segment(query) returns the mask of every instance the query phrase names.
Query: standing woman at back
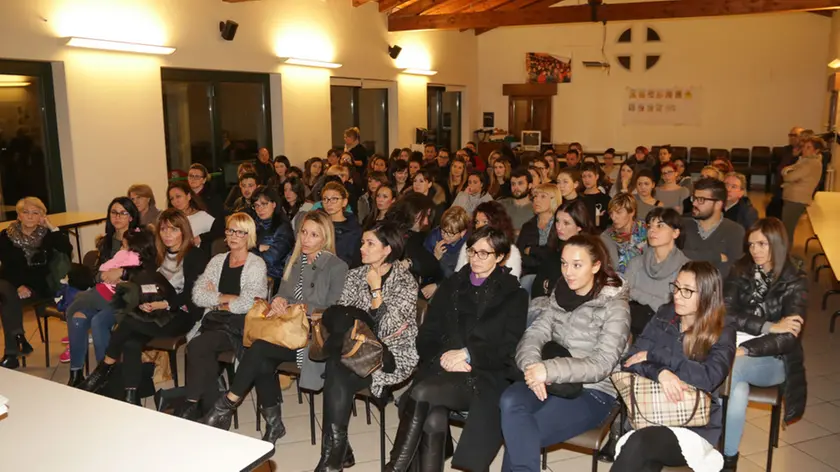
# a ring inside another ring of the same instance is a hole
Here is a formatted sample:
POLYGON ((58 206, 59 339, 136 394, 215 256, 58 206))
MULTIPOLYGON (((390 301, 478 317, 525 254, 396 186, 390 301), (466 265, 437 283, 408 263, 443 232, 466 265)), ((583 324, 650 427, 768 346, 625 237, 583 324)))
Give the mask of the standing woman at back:
POLYGON ((352 127, 345 130, 344 135, 345 148, 344 151, 350 153, 352 157, 352 164, 360 175, 364 174, 368 159, 367 152, 360 142, 360 131, 358 127, 352 127))

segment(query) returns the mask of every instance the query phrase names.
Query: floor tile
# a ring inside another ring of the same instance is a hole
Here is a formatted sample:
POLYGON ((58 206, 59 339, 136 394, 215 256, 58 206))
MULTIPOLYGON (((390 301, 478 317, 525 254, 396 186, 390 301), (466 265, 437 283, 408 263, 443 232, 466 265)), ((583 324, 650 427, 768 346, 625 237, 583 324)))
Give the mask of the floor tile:
MULTIPOLYGON (((775 449, 773 457, 773 472, 835 472, 835 469, 799 450, 792 446, 788 446, 775 449)), ((764 471, 767 457, 765 452, 762 452, 746 456, 746 459, 752 462, 764 471)))
POLYGON ((808 407, 807 406, 803 418, 833 433, 840 433, 840 407, 837 406, 831 403, 825 403, 808 407))
POLYGON ((803 442, 795 445, 795 448, 828 465, 833 465, 835 468, 840 467, 840 435, 834 435, 810 441, 803 442))
MULTIPOLYGON (((831 432, 807 420, 803 419, 781 430, 780 437, 780 443, 793 444, 826 436, 831 435, 831 432)), ((748 422, 766 432, 769 432, 770 425, 768 421, 762 419, 760 420, 752 420, 748 422)))

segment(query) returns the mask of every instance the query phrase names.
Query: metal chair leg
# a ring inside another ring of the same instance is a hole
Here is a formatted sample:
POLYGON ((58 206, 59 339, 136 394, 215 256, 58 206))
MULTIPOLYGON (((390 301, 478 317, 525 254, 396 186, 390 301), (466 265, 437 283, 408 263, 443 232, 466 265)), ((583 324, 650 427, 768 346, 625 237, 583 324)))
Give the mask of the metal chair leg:
POLYGON ((175 388, 179 386, 178 370, 177 359, 177 350, 168 350, 167 353, 169 357, 169 363, 175 388))
MULTIPOLYGON (((233 363, 225 365, 225 369, 227 376, 228 389, 232 385, 235 375, 235 367, 233 363)), ((239 425, 238 416, 238 407, 234 412, 233 419, 233 423, 234 429, 238 429, 239 425)))
POLYGON ((45 316, 44 321, 44 338, 45 360, 45 365, 48 369, 50 366, 50 352, 49 329, 49 318, 45 316))
POLYGON ((814 240, 818 240, 818 237, 815 235, 810 237, 806 240, 804 249, 804 253, 807 254, 808 250, 809 243, 814 240))
POLYGON ((367 397, 365 397, 366 420, 366 421, 369 426, 371 423, 370 399, 367 397))
POLYGON ((546 448, 542 448, 541 451, 541 469, 546 471, 547 467, 547 452, 546 448))
POLYGON ((385 427, 385 411, 386 407, 384 406, 379 409, 380 415, 380 452, 381 472, 385 472, 386 459, 385 442, 386 444, 385 427))
POLYGON ((839 310, 834 313, 833 314, 830 321, 830 333, 834 333, 836 320, 840 315, 840 310, 839 310))
POLYGON ((592 462, 591 471, 594 472, 598 472, 598 455, 600 451, 595 450, 592 454, 592 462))
POLYGON ((833 295, 840 294, 840 289, 833 289, 826 291, 827 292, 823 295, 822 302, 822 310, 826 310, 827 308, 827 301, 829 296, 833 295))
POLYGON ((296 386, 297 392, 298 403, 301 404, 303 403, 302 396, 302 394, 299 381, 299 377, 298 377, 296 382, 296 386))
POLYGON ((813 268, 816 267, 816 262, 817 258, 822 257, 820 256, 825 256, 825 253, 816 253, 812 258, 811 266, 809 267, 813 268))
POLYGON ((814 282, 817 282, 819 278, 819 274, 821 270, 826 269, 831 269, 830 265, 826 264, 820 266, 816 268, 814 276, 814 282))
POLYGON ((314 393, 310 392, 308 393, 309 399, 309 408, 310 422, 311 442, 312 446, 316 444, 316 422, 314 404, 314 393))
POLYGON ((43 308, 40 307, 42 306, 36 306, 34 310, 35 311, 36 321, 38 327, 40 339, 43 344, 45 341, 44 333, 42 327, 41 320, 42 316, 41 315, 43 312, 43 308))
POLYGON ((357 410, 356 406, 355 397, 354 399, 351 407, 351 411, 354 418, 355 417, 357 416, 357 410))

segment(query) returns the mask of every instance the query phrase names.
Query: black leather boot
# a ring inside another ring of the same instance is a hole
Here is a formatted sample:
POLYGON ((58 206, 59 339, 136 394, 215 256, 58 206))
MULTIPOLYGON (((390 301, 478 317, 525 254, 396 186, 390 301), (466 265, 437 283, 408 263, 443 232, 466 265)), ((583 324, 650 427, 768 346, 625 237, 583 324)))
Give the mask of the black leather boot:
POLYGON ((322 450, 320 460, 316 467, 315 472, 339 472, 343 470, 349 448, 348 445, 347 428, 333 424, 329 424, 324 426, 324 433, 322 436, 322 450))
POLYGON ((424 433, 420 442, 419 451, 419 467, 418 472, 443 472, 446 458, 446 446, 448 431, 434 433, 424 433))
POLYGON ((0 363, 0 367, 11 369, 17 369, 20 365, 18 358, 18 356, 14 355, 4 355, 0 363))
POLYGON ((25 338, 24 334, 18 334, 15 338, 17 342, 19 351, 23 355, 28 355, 32 353, 34 349, 30 343, 25 338))
POLYGON ((356 464, 354 453, 348 439, 347 447, 342 465, 344 469, 348 469, 352 467, 356 464))
POLYGON ((108 364, 102 361, 97 366, 93 372, 79 384, 78 388, 90 392, 99 392, 107 383, 113 369, 116 364, 108 364))
POLYGON ((197 421, 201 419, 201 407, 199 402, 184 401, 184 403, 177 408, 173 413, 174 416, 192 421, 197 421))
POLYGON ((67 385, 73 387, 78 387, 82 383, 84 379, 82 369, 75 369, 77 370, 70 369, 70 376, 67 385))
POLYGON ((402 415, 392 450, 390 456, 390 461, 385 467, 385 472, 407 472, 408 469, 418 449, 425 422, 429 412, 430 404, 426 402, 416 402, 409 396, 402 415))
POLYGON ((739 456, 739 454, 735 454, 734 456, 728 456, 724 455, 724 464, 722 472, 737 472, 737 467, 739 456))
POLYGON ((227 397, 227 395, 222 395, 216 402, 211 410, 202 418, 200 422, 220 429, 229 430, 232 422, 233 415, 239 405, 242 401, 242 397, 236 402, 230 401, 227 397))
POLYGON ((131 404, 135 405, 140 406, 140 398, 137 389, 125 389, 125 402, 131 404))
POLYGON ((281 404, 277 403, 275 406, 267 407, 260 407, 260 411, 265 420, 266 425, 264 434, 262 440, 274 444, 287 433, 281 417, 281 404))

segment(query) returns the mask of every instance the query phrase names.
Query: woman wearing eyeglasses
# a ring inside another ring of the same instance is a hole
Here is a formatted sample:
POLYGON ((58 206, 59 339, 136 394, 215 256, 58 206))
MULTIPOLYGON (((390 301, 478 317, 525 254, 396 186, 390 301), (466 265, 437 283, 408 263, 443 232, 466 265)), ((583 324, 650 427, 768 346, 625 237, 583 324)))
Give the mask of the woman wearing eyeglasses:
POLYGON ((295 239, 293 230, 289 221, 278 207, 278 198, 272 189, 266 186, 258 186, 253 195, 255 216, 254 220, 257 230, 257 244, 251 251, 262 257, 267 267, 267 275, 277 281, 282 277, 285 267, 293 248, 295 239))
POLYGON ((359 249, 359 244, 362 234, 362 230, 355 215, 346 210, 349 200, 349 193, 343 185, 337 182, 328 182, 323 188, 321 195, 321 200, 324 210, 330 217, 335 229, 336 243, 336 254, 352 268, 357 267, 361 264, 361 257, 359 249))
POLYGON ((50 297, 54 296, 54 289, 50 290, 50 277, 55 284, 62 275, 55 276, 50 274, 50 264, 60 252, 69 258, 72 248, 67 233, 59 231, 49 220, 45 205, 36 197, 25 197, 16 204, 17 219, 0 233, 0 296, 0 325, 3 331, 5 344, 4 356, 0 362, 0 367, 15 369, 19 366, 18 356, 31 354, 34 349, 26 339, 23 324, 23 303, 27 300, 50 297))
POLYGON ((174 208, 182 212, 189 220, 193 231, 194 243, 197 247, 203 247, 207 252, 214 240, 221 235, 221 219, 218 223, 215 218, 205 211, 205 207, 203 202, 190 188, 185 182, 170 182, 167 192, 170 204, 169 207, 174 208))
POLYGON ((619 358, 626 349, 629 335, 630 316, 626 297, 627 287, 611 267, 603 244, 596 236, 578 235, 567 240, 562 253, 562 274, 551 296, 537 298, 531 302, 528 317, 536 319, 526 330, 516 349, 515 362, 524 375, 524 381, 516 382, 505 391, 500 402, 502 430, 506 444, 502 471, 538 471, 540 467, 540 448, 564 441, 599 425, 608 415, 615 401, 616 392, 608 376, 616 369, 619 358))
POLYGON ((253 305, 255 298, 266 298, 267 292, 266 265, 262 258, 249 251, 257 245, 256 228, 253 219, 245 213, 234 213, 226 220, 225 241, 230 250, 212 258, 203 273, 195 283, 191 299, 197 306, 205 309, 204 316, 188 335, 186 383, 186 393, 187 403, 180 416, 190 418, 200 417, 202 413, 213 414, 214 408, 221 410, 238 406, 222 399, 218 402, 218 354, 233 350, 239 358, 244 326, 244 316, 253 305))
POLYGON ((452 460, 452 466, 459 469, 480 471, 488 469, 502 443, 500 418, 498 404, 501 394, 509 385, 515 370, 512 360, 516 345, 524 330, 528 303, 527 293, 520 287, 518 281, 502 264, 512 246, 506 235, 497 229, 485 225, 467 238, 469 265, 442 283, 431 304, 416 343, 420 359, 418 372, 408 394, 402 396, 400 421, 386 471, 406 472, 414 459, 422 472, 442 472, 444 467, 449 411, 468 411, 469 415, 452 460))
POLYGON ((219 195, 209 187, 211 177, 206 167, 199 163, 194 163, 189 168, 187 181, 191 190, 201 199, 206 207, 209 214, 217 219, 223 218, 225 212, 224 207, 224 203, 219 195))
POLYGON ((806 405, 806 380, 801 335, 807 310, 808 286, 805 273, 797 267, 790 257, 790 245, 784 225, 776 217, 758 220, 748 231, 745 239, 748 252, 735 265, 724 286, 724 294, 729 318, 734 321, 737 331, 738 347, 732 373, 727 412, 724 451, 727 470, 735 470, 738 460, 738 450, 744 427, 750 386, 767 387, 784 383, 785 423, 790 424, 802 418, 806 405))
POLYGON ((691 387, 711 395, 712 399, 709 423, 705 426, 686 428, 680 427, 650 426, 631 432, 620 438, 616 446, 616 458, 611 472, 659 472, 665 467, 689 466, 694 472, 719 471, 723 463, 720 453, 714 449, 720 437, 723 421, 719 390, 730 370, 735 353, 735 329, 725 322, 726 314, 720 273, 711 263, 694 261, 683 264, 675 281, 670 284, 673 295, 673 301, 662 306, 627 353, 622 364, 624 370, 658 382, 667 401, 680 401, 691 387))
POLYGON ((684 207, 684 201, 690 196, 689 189, 681 185, 677 182, 678 174, 676 169, 676 165, 672 162, 667 162, 660 166, 662 178, 664 183, 656 188, 656 197, 662 204, 665 208, 672 208, 682 215, 684 207))

